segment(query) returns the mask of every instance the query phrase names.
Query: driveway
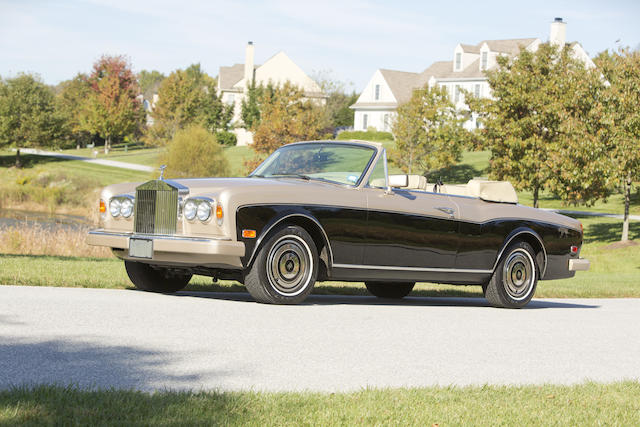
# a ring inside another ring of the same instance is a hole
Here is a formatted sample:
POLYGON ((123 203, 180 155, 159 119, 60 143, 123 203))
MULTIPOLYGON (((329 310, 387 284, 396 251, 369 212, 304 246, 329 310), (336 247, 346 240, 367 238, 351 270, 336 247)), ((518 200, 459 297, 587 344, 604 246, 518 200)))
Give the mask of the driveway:
POLYGON ((93 387, 134 388, 144 390, 178 389, 347 391, 370 387, 414 387, 440 385, 554 383, 568 384, 590 380, 607 382, 625 379, 640 379, 640 299, 572 299, 536 300, 523 310, 490 309, 483 299, 411 297, 393 304, 372 297, 350 296, 312 296, 301 306, 275 306, 256 304, 245 294, 183 292, 169 296, 138 291, 0 286, 0 388, 21 384, 57 383, 93 387))

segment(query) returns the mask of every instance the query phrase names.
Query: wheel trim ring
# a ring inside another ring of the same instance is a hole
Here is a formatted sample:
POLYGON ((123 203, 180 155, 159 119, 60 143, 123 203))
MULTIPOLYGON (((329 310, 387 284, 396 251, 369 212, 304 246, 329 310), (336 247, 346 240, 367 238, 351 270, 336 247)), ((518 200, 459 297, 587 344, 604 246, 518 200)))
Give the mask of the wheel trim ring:
POLYGON ((279 294, 283 296, 292 297, 298 295, 304 291, 310 283, 314 266, 313 259, 310 248, 302 238, 294 235, 287 235, 281 237, 278 241, 273 244, 267 256, 266 265, 267 278, 272 289, 279 294), (293 261, 295 265, 294 258, 298 261, 297 273, 290 278, 282 274, 281 266, 286 267, 288 261, 293 261))
POLYGON ((529 252, 523 249, 516 249, 510 253, 505 261, 503 269, 503 286, 505 291, 510 298, 516 301, 521 301, 526 299, 531 293, 535 279, 535 264, 529 252))

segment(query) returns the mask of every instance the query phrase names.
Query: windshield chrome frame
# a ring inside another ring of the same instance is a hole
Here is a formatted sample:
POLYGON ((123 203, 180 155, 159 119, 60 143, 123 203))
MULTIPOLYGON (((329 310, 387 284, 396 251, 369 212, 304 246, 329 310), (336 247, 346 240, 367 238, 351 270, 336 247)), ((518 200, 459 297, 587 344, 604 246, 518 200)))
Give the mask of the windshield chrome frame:
MULTIPOLYGON (((297 142, 285 145, 279 148, 268 156, 261 164, 256 167, 248 177, 252 177, 257 170, 276 152, 282 148, 297 145, 318 145, 322 144, 329 145, 337 145, 367 148, 374 150, 362 171, 357 182, 353 184, 343 183, 326 179, 314 179, 317 181, 325 182, 337 185, 345 186, 349 188, 360 188, 364 180, 368 176, 373 164, 375 164, 377 159, 379 159, 381 151, 384 155, 385 148, 381 149, 375 144, 346 141, 307 141, 303 142, 297 142)), ((385 173, 386 171, 386 154, 385 157, 385 173)), ((270 179, 275 177, 265 177, 270 179)), ((314 180, 313 176, 310 180, 314 180)))

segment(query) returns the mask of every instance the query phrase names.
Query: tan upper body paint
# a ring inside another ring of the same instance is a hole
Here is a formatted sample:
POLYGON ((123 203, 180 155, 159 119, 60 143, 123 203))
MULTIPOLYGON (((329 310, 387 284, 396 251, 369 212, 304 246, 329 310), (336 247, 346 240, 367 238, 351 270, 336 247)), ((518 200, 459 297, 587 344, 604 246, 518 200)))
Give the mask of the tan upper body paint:
MULTIPOLYGON (((367 183, 377 161, 385 161, 386 153, 381 144, 359 141, 354 143, 371 146, 377 150, 376 156, 357 187, 353 186, 293 178, 202 178, 173 180, 190 189, 187 197, 209 197, 222 207, 224 215, 221 227, 214 218, 202 223, 198 220, 189 221, 182 217, 178 222, 177 235, 200 237, 219 237, 236 240, 235 213, 242 206, 287 204, 296 205, 318 205, 395 212, 454 219, 467 222, 482 223, 499 219, 528 219, 578 230, 581 230, 579 221, 565 216, 513 203, 486 201, 491 198, 513 200, 513 195, 509 192, 510 184, 501 182, 493 186, 471 182, 466 186, 442 186, 439 192, 430 192, 434 187, 413 176, 408 176, 407 183, 417 181, 424 190, 372 188, 367 183), (472 193, 478 197, 459 195, 472 193)), ((133 232, 133 218, 112 218, 107 211, 100 222, 105 231, 133 232)), ((107 205, 112 197, 124 194, 135 196, 135 188, 142 183, 125 183, 108 186, 101 192, 101 198, 107 205)))

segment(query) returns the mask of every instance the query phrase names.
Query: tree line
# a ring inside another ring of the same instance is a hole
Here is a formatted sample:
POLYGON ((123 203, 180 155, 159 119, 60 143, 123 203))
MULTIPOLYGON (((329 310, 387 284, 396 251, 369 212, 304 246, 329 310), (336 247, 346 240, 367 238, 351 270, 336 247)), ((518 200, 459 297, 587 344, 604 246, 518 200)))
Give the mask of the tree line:
POLYGON ((410 101, 400 107, 393 129, 397 147, 395 160, 406 171, 425 175, 459 162, 463 149, 487 149, 491 151, 489 178, 510 181, 516 189, 532 191, 534 206, 538 207, 541 191, 547 191, 568 204, 592 205, 596 200, 605 200, 620 188, 624 196, 624 216, 622 240, 628 240, 631 187, 640 174, 640 52, 627 49, 601 52, 594 60, 596 67, 587 67, 584 62, 573 57, 568 46, 562 49, 544 43, 534 52, 523 50, 514 58, 499 55, 497 68, 486 73, 492 94, 491 98, 477 98, 465 91, 465 100, 469 107, 467 111, 458 111, 444 88, 426 86, 415 91, 410 101), (470 131, 464 129, 463 124, 472 114, 476 115, 480 127, 470 131))
POLYGON ((90 74, 82 73, 54 87, 47 86, 37 75, 22 73, 13 78, 0 79, 0 148, 19 147, 68 148, 98 142, 108 152, 113 143, 139 141, 155 146, 165 146, 173 140, 177 132, 196 127, 204 129, 218 144, 235 145, 235 135, 229 132, 235 126, 246 127, 256 133, 254 148, 260 156, 274 148, 274 141, 279 138, 284 143, 292 138, 316 138, 334 131, 336 127, 350 125, 353 121, 353 111, 348 108, 356 99, 355 93, 347 95, 344 85, 326 78, 320 82, 327 95, 324 103, 318 104, 306 99, 301 89, 287 83, 281 86, 251 86, 249 99, 244 103, 242 117, 246 122, 232 123, 233 106, 224 104, 217 93, 217 81, 202 70, 199 63, 177 70, 166 76, 157 71, 144 70, 135 75, 127 58, 120 56, 103 56, 94 64, 90 74), (143 103, 144 99, 153 104, 149 124, 143 103), (158 94, 157 103, 153 98, 154 93, 158 94))

